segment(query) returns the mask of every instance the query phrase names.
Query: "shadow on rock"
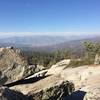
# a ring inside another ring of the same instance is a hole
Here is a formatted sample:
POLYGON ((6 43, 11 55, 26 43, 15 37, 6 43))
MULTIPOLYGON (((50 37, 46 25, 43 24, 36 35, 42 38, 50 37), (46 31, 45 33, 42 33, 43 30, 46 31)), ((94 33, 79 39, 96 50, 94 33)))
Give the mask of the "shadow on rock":
POLYGON ((29 100, 28 97, 19 92, 12 90, 10 90, 10 89, 6 87, 0 86, 0 100, 29 100))
POLYGON ((83 100, 86 93, 87 92, 81 91, 77 91, 68 96, 62 99, 63 100, 83 100))
POLYGON ((49 74, 48 76, 40 77, 35 77, 28 79, 23 79, 9 84, 5 84, 4 86, 11 87, 16 85, 27 84, 34 83, 40 80, 50 76, 49 74))
POLYGON ((6 83, 8 79, 7 76, 3 75, 1 71, 0 72, 0 85, 2 85, 6 83))

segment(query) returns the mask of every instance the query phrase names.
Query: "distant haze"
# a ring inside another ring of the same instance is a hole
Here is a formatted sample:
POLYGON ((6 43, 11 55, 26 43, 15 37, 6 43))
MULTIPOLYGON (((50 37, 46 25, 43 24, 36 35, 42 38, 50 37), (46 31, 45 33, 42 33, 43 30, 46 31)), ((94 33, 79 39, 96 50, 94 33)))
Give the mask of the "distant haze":
POLYGON ((88 34, 80 33, 82 34, 78 33, 73 34, 75 33, 65 33, 67 34, 61 33, 63 34, 59 33, 59 34, 54 33, 50 35, 48 34, 42 34, 42 36, 39 32, 38 34, 32 33, 27 33, 29 32, 25 33, 24 32, 22 33, 4 33, 0 34, 1 35, 0 38, 0 44, 5 45, 5 44, 11 46, 20 46, 18 45, 23 46, 35 47, 40 46, 48 46, 62 43, 67 42, 78 40, 88 39, 96 37, 100 37, 98 35, 100 34, 88 34))
POLYGON ((70 36, 85 36, 83 37, 89 36, 93 36, 100 35, 100 33, 94 33, 90 32, 92 33, 84 32, 43 32, 45 33, 39 32, 0 32, 0 38, 3 38, 16 36, 20 37, 21 36, 36 36, 34 35, 42 36, 46 36, 44 35, 49 36, 67 36, 65 37, 70 36))

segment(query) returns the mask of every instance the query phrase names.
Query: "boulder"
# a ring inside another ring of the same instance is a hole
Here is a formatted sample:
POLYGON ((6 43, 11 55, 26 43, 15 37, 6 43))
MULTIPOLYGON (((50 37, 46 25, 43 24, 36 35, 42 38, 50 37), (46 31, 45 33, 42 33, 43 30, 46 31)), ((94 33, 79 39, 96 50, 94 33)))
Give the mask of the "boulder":
POLYGON ((27 95, 32 97, 32 100, 60 100, 69 95, 74 91, 74 87, 73 84, 67 81, 63 81, 59 83, 54 86, 53 86, 49 88, 47 88, 38 92, 35 93, 31 92, 27 95))
POLYGON ((28 100, 28 97, 24 96, 22 93, 12 90, 11 90, 6 87, 0 86, 0 100, 28 100))
MULTIPOLYGON (((34 83, 24 84, 19 85, 11 87, 9 88, 19 91, 21 91, 24 95, 28 95, 26 96, 30 97, 30 100, 59 100, 65 96, 69 95, 70 94, 74 91, 74 84, 68 81, 64 81, 60 76, 53 76, 55 75, 46 77, 45 78, 38 81, 34 83)), ((32 81, 32 78, 31 79, 32 81)))
POLYGON ((61 73, 64 69, 65 68, 70 64, 70 59, 67 59, 63 60, 59 62, 52 66, 50 66, 52 67, 48 70, 47 75, 57 74, 61 73))
POLYGON ((28 63, 26 59, 25 60, 25 56, 24 58, 20 50, 18 49, 16 49, 12 47, 8 47, 6 48, 0 48, 0 85, 7 84, 18 80, 22 79, 26 77, 30 74, 30 71, 28 67, 28 63))

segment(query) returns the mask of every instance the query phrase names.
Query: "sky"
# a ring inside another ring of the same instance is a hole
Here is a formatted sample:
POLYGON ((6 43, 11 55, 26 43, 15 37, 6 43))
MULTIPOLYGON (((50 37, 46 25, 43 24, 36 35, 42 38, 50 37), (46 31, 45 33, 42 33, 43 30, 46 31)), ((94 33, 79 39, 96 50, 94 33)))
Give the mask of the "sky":
POLYGON ((88 34, 86 33, 93 34, 99 34, 100 30, 100 0, 0 0, 0 36, 9 35, 25 35, 32 34, 37 35, 35 34, 45 35, 43 34, 50 35, 59 35, 78 34, 88 34))

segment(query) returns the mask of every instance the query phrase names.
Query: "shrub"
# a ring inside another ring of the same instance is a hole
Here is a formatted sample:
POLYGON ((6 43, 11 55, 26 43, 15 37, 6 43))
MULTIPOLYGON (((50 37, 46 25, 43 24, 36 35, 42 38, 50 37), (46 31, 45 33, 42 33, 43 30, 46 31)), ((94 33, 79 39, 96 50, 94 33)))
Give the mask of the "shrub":
POLYGON ((87 59, 85 58, 80 60, 76 59, 72 59, 70 63, 67 67, 79 67, 80 66, 93 64, 94 59, 87 59))

